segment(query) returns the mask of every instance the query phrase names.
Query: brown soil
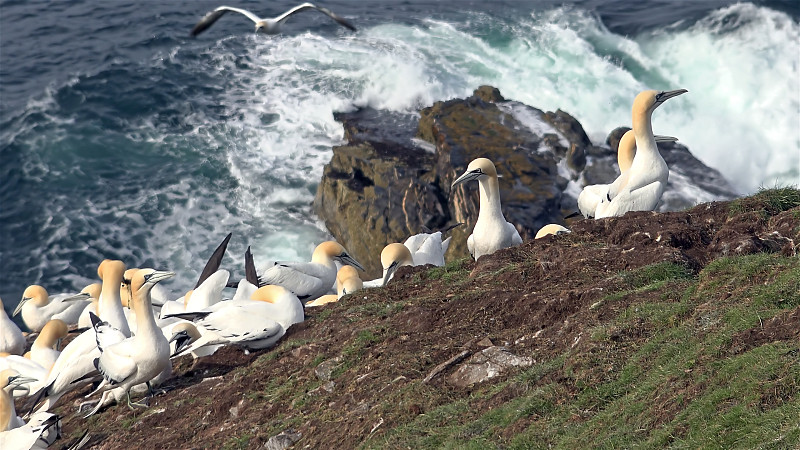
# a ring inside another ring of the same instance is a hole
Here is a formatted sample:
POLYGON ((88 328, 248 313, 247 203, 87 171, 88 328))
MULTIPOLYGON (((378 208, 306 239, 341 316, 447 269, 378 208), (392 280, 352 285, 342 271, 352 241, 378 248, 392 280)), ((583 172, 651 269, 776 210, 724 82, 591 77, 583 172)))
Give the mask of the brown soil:
MULTIPOLYGON (((600 307, 590 307, 610 293, 623 290, 621 273, 657 262, 677 262, 695 273, 718 256, 770 251, 794 254, 800 228, 800 208, 768 218, 758 213, 739 213, 729 220, 730 203, 713 203, 674 213, 630 213, 621 218, 574 221, 571 234, 543 238, 447 269, 402 268, 387 288, 363 291, 327 306, 307 311, 307 321, 292 327, 277 348, 244 355, 239 349, 227 348, 193 363, 188 355, 174 362, 175 377, 162 386, 170 391, 152 398, 149 410, 132 411, 124 405, 111 406, 89 421, 73 416, 77 396, 67 397, 58 411, 64 415, 64 436, 73 437, 88 428, 93 448, 113 449, 150 448, 220 448, 234 437, 244 437, 237 445, 257 449, 278 432, 291 429, 302 434, 296 446, 306 448, 352 448, 438 406, 469 395, 475 387, 456 387, 447 380, 457 363, 442 369, 441 364, 465 351, 469 355, 491 345, 503 345, 517 355, 544 362, 573 348, 571 366, 593 366, 591 377, 603 378, 616 368, 608 353, 642 341, 653 333, 647 324, 634 322, 621 329, 612 325, 617 313, 633 303, 663 297, 663 293, 629 295, 600 307), (592 342, 583 332, 606 322, 611 338, 606 342, 592 342), (293 394, 269 397, 276 389, 293 390, 293 394), (323 374, 325 366, 333 368, 333 374, 323 374), (398 394, 413 391, 416 396, 398 394)), ((764 322, 762 327, 737 334, 729 349, 735 353, 772 341, 798 339, 800 310, 791 311, 764 322)), ((663 405, 663 416, 654 418, 656 424, 676 414, 675 392, 692 388, 676 377, 653 393, 653 402, 663 405)), ((484 412, 515 397, 518 388, 510 385, 479 405, 484 412)), ((568 399, 579 380, 562 375, 555 381, 568 399)), ((505 434, 524 429, 535 415, 515 423, 505 434)), ((678 301, 677 294, 666 293, 667 301, 678 301)), ((576 422, 584 419, 576 412, 576 422)))

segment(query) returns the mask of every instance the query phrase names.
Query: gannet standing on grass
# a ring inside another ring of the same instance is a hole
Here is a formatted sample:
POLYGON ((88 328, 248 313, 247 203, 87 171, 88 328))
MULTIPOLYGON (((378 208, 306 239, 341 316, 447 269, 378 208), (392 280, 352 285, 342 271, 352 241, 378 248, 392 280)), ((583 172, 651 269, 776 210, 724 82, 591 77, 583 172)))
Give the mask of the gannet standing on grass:
POLYGON ((333 241, 327 241, 318 245, 313 252, 311 262, 306 263, 296 262, 277 262, 272 266, 263 271, 259 279, 261 286, 272 284, 283 286, 297 296, 304 304, 326 294, 333 285, 337 272, 335 261, 353 266, 359 270, 364 271, 360 263, 350 256, 346 250, 339 244, 333 241))
POLYGON ((26 344, 26 340, 18 326, 9 318, 4 309, 2 300, 0 298, 0 352, 6 352, 15 355, 22 355, 24 352, 26 344))
MULTIPOLYGON (((627 181, 627 174, 628 170, 632 164, 636 153, 636 144, 633 130, 628 130, 621 138, 618 144, 618 150, 617 159, 621 174, 611 184, 598 184, 585 186, 581 192, 577 200, 579 211, 586 218, 594 218, 596 214, 597 205, 605 198, 610 189, 617 193, 620 186, 627 181)), ((678 140, 675 137, 655 135, 655 142, 673 142, 678 140)))
POLYGON ((632 123, 636 144, 637 151, 630 168, 626 173, 627 180, 619 183, 615 188, 620 190, 615 191, 610 188, 606 196, 607 206, 602 198, 596 212, 596 218, 620 216, 629 211, 653 211, 660 200, 668 180, 669 170, 658 150, 653 132, 651 119, 653 111, 664 102, 669 99, 688 92, 685 88, 671 91, 660 91, 650 90, 639 93, 635 98, 632 109, 632 123))
POLYGON ((255 23, 255 32, 262 32, 268 34, 275 34, 279 33, 282 26, 291 15, 308 10, 316 10, 326 15, 341 25, 355 32, 356 28, 347 20, 335 14, 326 8, 317 6, 311 3, 303 3, 274 18, 260 18, 248 10, 226 6, 221 6, 204 16, 192 29, 190 35, 196 36, 211 26, 221 17, 229 12, 235 12, 245 16, 255 23))
MULTIPOLYGON (((129 338, 106 347, 98 335, 97 344, 101 355, 93 360, 94 366, 102 375, 104 380, 98 390, 106 389, 94 410, 87 417, 93 414, 108 403, 111 397, 118 401, 126 394, 129 407, 144 405, 130 403, 130 389, 139 384, 146 383, 150 388, 150 381, 163 372, 170 366, 169 344, 160 329, 156 324, 152 309, 150 291, 155 284, 165 279, 173 277, 174 273, 142 268, 134 276, 131 283, 133 295, 133 308, 136 312, 137 334, 129 338)), ((95 331, 104 324, 97 317, 91 316, 95 331)))
POLYGON ((517 230, 513 225, 506 221, 502 213, 499 191, 499 185, 497 171, 492 161, 486 158, 477 158, 468 165, 466 172, 453 182, 452 187, 464 182, 474 180, 479 180, 480 208, 477 221, 472 233, 468 238, 467 245, 471 255, 477 260, 481 256, 493 253, 497 250, 521 244, 522 240, 517 230))
POLYGON ((32 332, 39 332, 50 319, 61 319, 69 325, 77 324, 81 313, 86 306, 90 304, 89 295, 85 293, 75 294, 61 294, 50 296, 42 286, 32 285, 25 289, 20 302, 14 311, 14 317, 21 312, 23 321, 32 332))

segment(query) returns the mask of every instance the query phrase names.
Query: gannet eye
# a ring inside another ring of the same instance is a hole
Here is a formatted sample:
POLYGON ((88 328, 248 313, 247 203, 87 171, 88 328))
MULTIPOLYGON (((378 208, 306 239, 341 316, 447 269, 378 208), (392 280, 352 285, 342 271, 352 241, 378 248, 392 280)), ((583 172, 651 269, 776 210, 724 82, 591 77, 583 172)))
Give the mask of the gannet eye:
POLYGON ((477 168, 472 171, 472 172, 478 174, 482 174, 483 172, 481 168, 477 168))

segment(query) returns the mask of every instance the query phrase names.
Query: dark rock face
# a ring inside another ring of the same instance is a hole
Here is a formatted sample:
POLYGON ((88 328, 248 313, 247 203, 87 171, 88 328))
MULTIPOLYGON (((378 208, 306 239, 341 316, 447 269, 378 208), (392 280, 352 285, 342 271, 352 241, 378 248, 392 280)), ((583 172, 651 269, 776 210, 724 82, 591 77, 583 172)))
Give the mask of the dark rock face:
MULTIPOLYGON (((626 129, 614 129, 606 146, 594 146, 577 120, 564 111, 546 112, 517 102, 505 100, 496 88, 481 85, 470 97, 439 102, 421 111, 418 116, 366 109, 336 116, 344 125, 347 144, 333 149, 333 158, 325 168, 314 203, 315 209, 335 238, 367 268, 369 277, 377 277, 381 272, 379 254, 385 244, 402 241, 426 227, 434 230, 456 222, 464 222, 463 226, 454 229, 447 260, 468 255, 466 241, 477 219, 479 199, 477 182, 463 184, 451 191, 451 184, 474 158, 485 157, 493 161, 500 176, 500 194, 505 218, 517 227, 523 240, 532 239, 538 229, 549 223, 564 223, 563 216, 577 209, 576 198, 586 184, 611 183, 619 173, 616 163, 616 144, 626 129)), ((729 199, 737 195, 718 172, 705 166, 691 155, 686 147, 676 143, 658 145, 671 171, 668 186, 658 210, 665 211, 684 209, 700 202, 729 199)))

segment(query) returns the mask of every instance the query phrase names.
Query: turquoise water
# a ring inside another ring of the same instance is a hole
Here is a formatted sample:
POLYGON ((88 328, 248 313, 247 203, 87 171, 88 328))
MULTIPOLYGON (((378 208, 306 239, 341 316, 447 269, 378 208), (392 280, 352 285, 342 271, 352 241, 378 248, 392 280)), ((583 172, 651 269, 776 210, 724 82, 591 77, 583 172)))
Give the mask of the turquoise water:
MULTIPOLYGON (((120 258, 130 266, 154 266, 179 273, 166 287, 180 295, 191 286, 210 252, 229 231, 234 233, 225 265, 241 278, 241 255, 249 244, 257 261, 307 259, 316 244, 329 237, 310 205, 332 146, 342 143, 343 133, 332 113, 367 106, 408 113, 439 100, 468 95, 480 84, 496 85, 505 97, 547 110, 563 109, 574 115, 598 144, 613 127, 629 124, 631 100, 639 90, 687 88, 690 92, 656 111, 653 126, 659 134, 678 136, 701 160, 720 170, 744 194, 774 183, 797 183, 800 163, 800 29, 796 2, 640 2, 634 11, 622 0, 581 1, 563 7, 562 2, 453 2, 334 1, 324 5, 353 21, 360 30, 353 34, 319 14, 307 13, 292 19, 280 36, 255 35, 250 22, 239 16, 227 16, 194 40, 187 35, 195 21, 218 4, 214 1, 138 2, 0 1, 0 207, 0 296, 11 310, 27 284, 40 283, 53 293, 79 289, 96 278, 96 266, 104 258, 120 258)), ((296 3, 290 1, 236 3, 264 15, 276 15, 296 3)))

